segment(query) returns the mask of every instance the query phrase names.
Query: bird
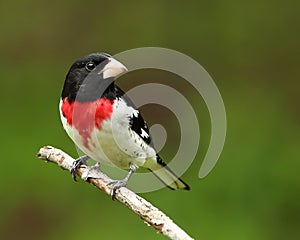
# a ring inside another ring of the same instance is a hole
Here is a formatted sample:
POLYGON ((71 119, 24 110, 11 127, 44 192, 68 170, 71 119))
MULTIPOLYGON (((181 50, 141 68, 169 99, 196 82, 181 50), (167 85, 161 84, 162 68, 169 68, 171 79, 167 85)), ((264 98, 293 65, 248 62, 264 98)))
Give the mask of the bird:
POLYGON ((110 55, 106 53, 91 53, 75 61, 71 66, 65 78, 60 100, 59 105, 60 116, 63 127, 78 148, 85 154, 77 159, 70 170, 74 179, 76 180, 76 169, 90 158, 101 164, 107 165, 129 170, 128 173, 124 179, 113 181, 113 185, 111 193, 113 198, 119 188, 126 186, 131 176, 139 167, 143 167, 149 170, 162 182, 169 188, 174 190, 179 189, 190 190, 190 187, 173 172, 162 159, 155 150, 149 131, 147 124, 130 98, 115 83, 116 77, 120 76, 128 71, 124 64, 116 60, 110 55))

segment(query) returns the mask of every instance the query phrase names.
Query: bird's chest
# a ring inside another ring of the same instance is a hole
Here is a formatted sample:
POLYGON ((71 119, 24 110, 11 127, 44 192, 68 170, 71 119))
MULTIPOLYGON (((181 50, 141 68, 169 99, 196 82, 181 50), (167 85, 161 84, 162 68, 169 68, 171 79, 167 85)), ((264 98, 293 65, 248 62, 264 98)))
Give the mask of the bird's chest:
POLYGON ((126 106, 120 106, 120 104, 113 104, 113 102, 101 101, 99 100, 98 102, 86 104, 67 103, 63 101, 60 107, 61 119, 64 127, 66 131, 71 138, 80 149, 82 151, 96 161, 110 165, 114 165, 123 168, 127 168, 130 162, 136 161, 138 165, 142 165, 146 157, 144 142, 140 142, 136 135, 129 127, 128 109, 126 112, 126 106))
POLYGON ((93 133, 96 129, 101 130, 104 122, 110 119, 113 111, 113 100, 102 98, 91 102, 76 102, 78 101, 69 102, 65 99, 61 101, 60 108, 61 118, 64 126, 68 133, 75 135, 78 134, 81 140, 82 144, 87 148, 89 148, 89 141, 91 138, 93 133))

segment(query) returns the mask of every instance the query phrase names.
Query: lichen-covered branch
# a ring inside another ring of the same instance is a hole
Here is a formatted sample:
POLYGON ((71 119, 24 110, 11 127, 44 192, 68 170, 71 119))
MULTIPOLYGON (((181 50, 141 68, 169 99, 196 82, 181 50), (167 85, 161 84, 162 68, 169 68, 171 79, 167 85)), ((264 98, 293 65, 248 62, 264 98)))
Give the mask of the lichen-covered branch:
MULTIPOLYGON (((170 218, 157 208, 147 201, 133 192, 126 188, 122 187, 116 191, 115 199, 125 205, 134 212, 150 226, 154 228, 160 233, 174 240, 188 240, 192 239, 191 237, 173 222, 170 218)), ((114 181, 101 172, 99 168, 95 167, 91 167, 81 166, 77 171, 77 175, 81 177, 83 180, 92 184, 99 189, 106 193, 110 195, 113 185, 107 185, 111 182, 114 181)), ((55 163, 62 168, 66 170, 69 170, 75 160, 67 154, 61 150, 50 146, 46 146, 41 148, 37 154, 38 158, 51 162, 55 163)))

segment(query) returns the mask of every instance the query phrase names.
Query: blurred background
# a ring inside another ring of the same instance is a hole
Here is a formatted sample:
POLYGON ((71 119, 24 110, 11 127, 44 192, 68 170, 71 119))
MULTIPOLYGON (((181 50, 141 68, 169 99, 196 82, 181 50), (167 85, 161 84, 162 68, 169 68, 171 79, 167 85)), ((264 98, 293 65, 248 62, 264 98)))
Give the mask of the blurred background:
MULTIPOLYGON (((38 149, 44 145, 55 145, 76 158, 77 154, 75 147, 62 128, 59 117, 58 104, 65 75, 74 60, 91 52, 103 51, 113 54, 133 48, 149 46, 170 48, 188 55, 200 63, 211 75, 221 92, 227 112, 228 129, 225 147, 216 167, 205 179, 198 179, 198 172, 207 149, 210 136, 210 125, 208 112, 202 99, 193 88, 172 74, 156 71, 131 72, 119 85, 126 90, 137 84, 147 82, 168 82, 182 92, 193 104, 200 120, 201 141, 197 157, 183 178, 193 189, 189 192, 165 189, 141 195, 168 214, 171 218, 196 239, 300 239, 300 194, 299 159, 300 128, 299 95, 300 80, 299 67, 300 46, 299 29, 299 1, 196 1, 183 4, 172 1, 141 1, 118 3, 110 1, 55 1, 47 2, 32 0, 18 2, 2 0, 0 4, 0 30, 1 132, 0 239, 166 239, 143 223, 140 219, 126 208, 91 186, 82 182, 74 183, 68 173, 51 164, 47 164, 35 158, 38 149)), ((153 111, 157 106, 142 109, 150 125, 159 119, 166 122, 167 126, 176 133, 176 120, 167 110, 153 111)), ((171 159, 179 143, 175 133, 160 153, 166 160, 171 159)))

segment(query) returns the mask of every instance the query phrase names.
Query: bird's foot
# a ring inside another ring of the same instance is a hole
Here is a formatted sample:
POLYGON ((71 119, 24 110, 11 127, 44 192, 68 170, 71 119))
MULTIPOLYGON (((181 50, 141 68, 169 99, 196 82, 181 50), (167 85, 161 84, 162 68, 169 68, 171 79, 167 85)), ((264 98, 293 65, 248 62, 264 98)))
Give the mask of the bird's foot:
POLYGON ((115 180, 107 184, 109 187, 109 185, 113 185, 112 189, 110 194, 112 198, 112 200, 115 200, 116 198, 116 191, 122 187, 125 187, 127 184, 131 176, 135 171, 137 167, 135 165, 131 164, 130 165, 129 171, 127 175, 124 179, 120 180, 115 180))
POLYGON ((86 162, 89 158, 87 155, 83 155, 85 156, 82 156, 76 159, 73 163, 69 171, 70 171, 71 174, 74 181, 77 181, 76 177, 76 173, 77 169, 81 167, 83 165, 87 165, 86 162))
POLYGON ((112 198, 112 200, 115 200, 115 197, 116 191, 122 187, 126 187, 126 186, 128 182, 128 180, 124 179, 120 180, 116 180, 111 182, 106 185, 108 186, 113 185, 112 189, 110 194, 112 198))

